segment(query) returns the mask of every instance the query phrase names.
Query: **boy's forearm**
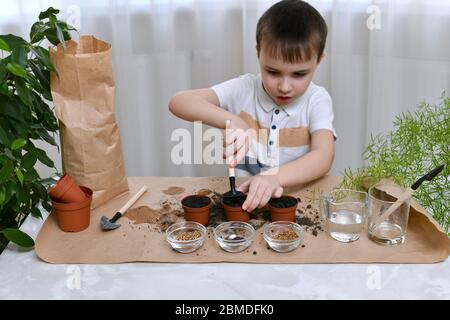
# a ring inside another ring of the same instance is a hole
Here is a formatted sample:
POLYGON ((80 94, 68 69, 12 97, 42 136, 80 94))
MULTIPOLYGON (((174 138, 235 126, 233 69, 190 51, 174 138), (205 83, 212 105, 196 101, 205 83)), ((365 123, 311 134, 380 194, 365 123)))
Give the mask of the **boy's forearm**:
POLYGON ((313 150, 300 158, 284 165, 278 167, 278 171, 277 175, 281 186, 286 187, 302 184, 306 183, 321 177, 329 172, 334 156, 332 151, 326 151, 318 148, 317 150, 313 150))
POLYGON ((221 129, 225 129, 226 120, 232 120, 237 116, 209 102, 201 97, 189 92, 182 92, 175 95, 170 101, 169 108, 172 113, 181 118, 188 121, 201 121, 206 124, 221 129))

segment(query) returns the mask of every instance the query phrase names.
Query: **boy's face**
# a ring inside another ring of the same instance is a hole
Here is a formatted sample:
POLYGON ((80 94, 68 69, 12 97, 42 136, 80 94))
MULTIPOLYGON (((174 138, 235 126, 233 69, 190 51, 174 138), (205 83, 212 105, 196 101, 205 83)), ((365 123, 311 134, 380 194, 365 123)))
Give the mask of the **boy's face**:
POLYGON ((318 65, 317 55, 314 55, 310 61, 307 61, 293 64, 286 62, 281 59, 276 59, 266 54, 264 49, 261 48, 259 55, 260 70, 263 84, 266 91, 273 101, 280 106, 285 106, 297 98, 304 94, 312 79, 315 71, 318 65))

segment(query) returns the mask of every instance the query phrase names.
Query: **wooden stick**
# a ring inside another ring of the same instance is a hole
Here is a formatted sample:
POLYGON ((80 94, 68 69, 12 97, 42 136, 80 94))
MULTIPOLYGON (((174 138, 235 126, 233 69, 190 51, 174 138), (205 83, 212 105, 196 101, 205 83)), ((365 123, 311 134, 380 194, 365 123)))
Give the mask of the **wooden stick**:
POLYGON ((376 219, 371 228, 374 230, 384 221, 396 210, 408 199, 409 199, 414 192, 414 190, 410 188, 408 188, 405 192, 400 195, 395 203, 394 203, 380 216, 376 219))
POLYGON ((123 214, 125 212, 138 200, 141 195, 147 191, 147 186, 145 185, 126 203, 118 212, 119 212, 123 214))

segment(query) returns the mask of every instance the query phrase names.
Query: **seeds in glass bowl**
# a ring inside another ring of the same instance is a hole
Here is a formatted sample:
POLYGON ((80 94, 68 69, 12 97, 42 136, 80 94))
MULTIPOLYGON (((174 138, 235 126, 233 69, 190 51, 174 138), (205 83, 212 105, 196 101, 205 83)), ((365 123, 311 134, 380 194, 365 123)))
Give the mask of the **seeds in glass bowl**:
POLYGON ((298 238, 299 237, 297 233, 291 230, 287 230, 280 232, 273 236, 273 239, 278 240, 293 240, 298 238))
POLYGON ((182 231, 176 234, 176 236, 174 236, 175 239, 179 241, 187 241, 196 239, 201 237, 201 232, 197 230, 192 230, 194 231, 182 231))

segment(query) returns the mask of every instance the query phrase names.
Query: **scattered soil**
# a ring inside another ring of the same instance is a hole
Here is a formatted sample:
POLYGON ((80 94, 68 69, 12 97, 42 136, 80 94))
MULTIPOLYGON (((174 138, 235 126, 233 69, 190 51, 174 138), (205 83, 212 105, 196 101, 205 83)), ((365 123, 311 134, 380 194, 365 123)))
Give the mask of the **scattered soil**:
POLYGON ((182 205, 191 208, 201 208, 209 205, 211 201, 211 200, 209 197, 200 195, 193 195, 195 196, 190 196, 184 199, 183 198, 182 205))
POLYGON ((315 221, 314 223, 309 217, 298 217, 297 216, 296 221, 299 225, 308 226, 313 226, 315 225, 315 221))
POLYGON ((297 200, 295 198, 287 197, 283 197, 285 196, 278 198, 272 198, 269 202, 270 205, 274 207, 281 208, 288 208, 293 206, 297 204, 297 200))
POLYGON ((177 195, 183 193, 185 190, 185 188, 176 186, 171 186, 167 189, 162 191, 164 194, 169 195, 177 195))
POLYGON ((324 231, 325 220, 321 218, 320 213, 319 215, 319 210, 314 207, 311 203, 312 202, 308 203, 303 209, 297 209, 297 212, 295 222, 304 227, 305 231, 310 232, 313 236, 317 236, 319 233, 324 231))
POLYGON ((246 199, 246 197, 238 197, 228 198, 228 197, 223 199, 223 203, 229 206, 235 207, 239 207, 242 206, 246 199))
POLYGON ((141 206, 131 209, 127 210, 124 215, 125 217, 134 222, 134 224, 139 224, 148 223, 153 224, 157 222, 158 222, 161 217, 161 213, 159 211, 149 208, 151 207, 145 206, 141 206))

